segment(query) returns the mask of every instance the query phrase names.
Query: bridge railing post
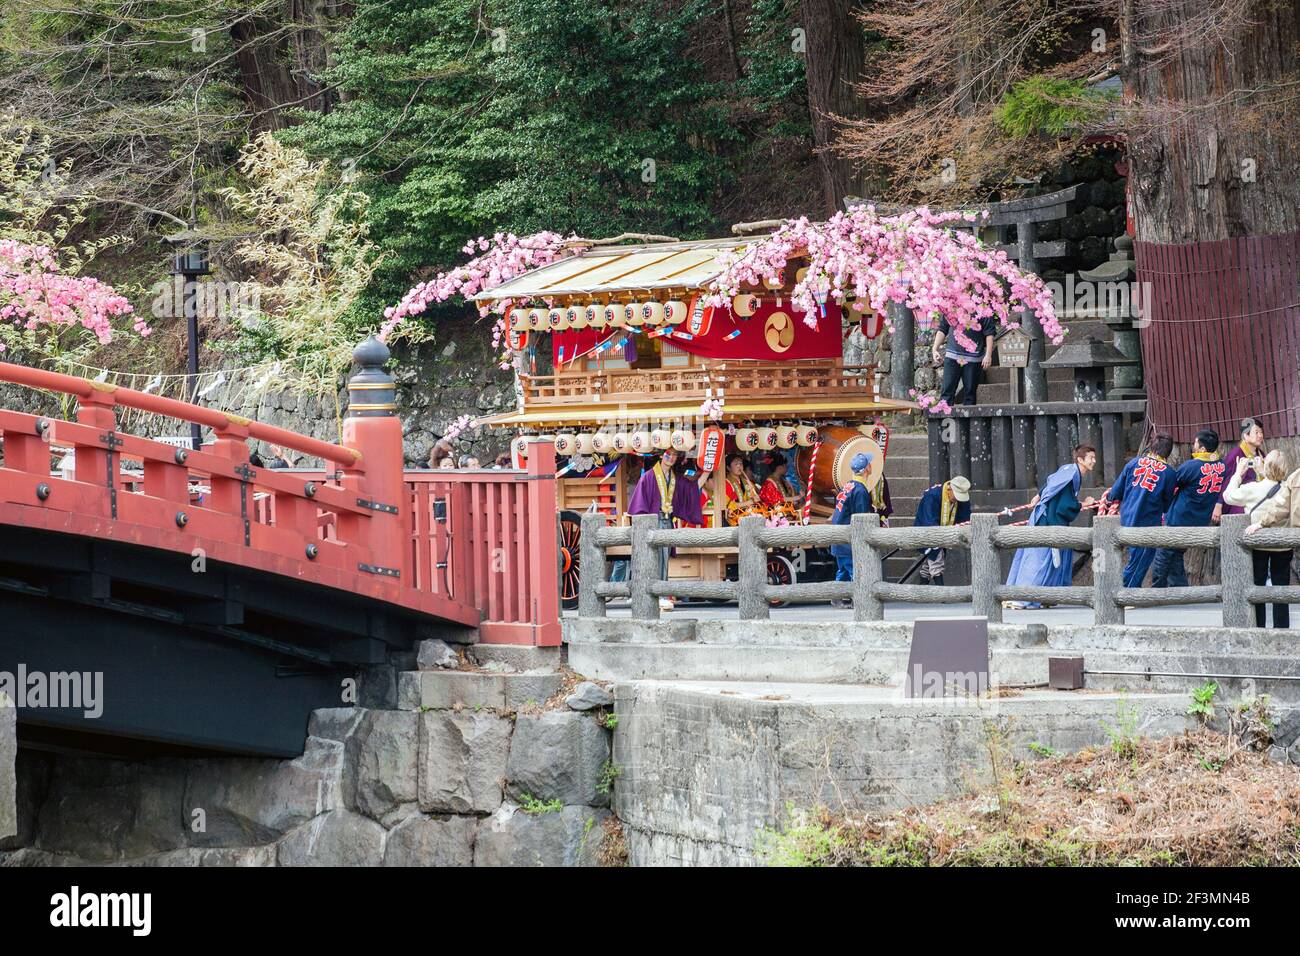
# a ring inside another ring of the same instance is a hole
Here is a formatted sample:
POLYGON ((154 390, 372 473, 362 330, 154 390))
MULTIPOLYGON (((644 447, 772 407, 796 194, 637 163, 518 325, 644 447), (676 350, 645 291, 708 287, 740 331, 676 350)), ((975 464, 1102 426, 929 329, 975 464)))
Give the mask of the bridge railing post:
MULTIPOLYGON (((357 466, 344 469, 344 487, 356 492, 360 505, 368 511, 368 518, 357 524, 363 540, 354 542, 369 551, 376 574, 394 574, 404 586, 411 586, 408 554, 412 524, 409 496, 405 482, 402 425, 396 414, 395 381, 384 369, 390 355, 388 348, 373 335, 355 349, 353 355, 355 369, 348 382, 349 403, 343 427, 343 443, 361 453, 357 466)), ((348 530, 340 526, 341 537, 348 530)))
POLYGON ((651 547, 648 541, 648 534, 658 526, 658 517, 654 515, 632 515, 631 520, 631 536, 628 579, 632 618, 639 620, 659 620, 659 599, 651 590, 651 582, 663 580, 660 568, 660 557, 658 549, 651 547))
POLYGON ((874 587, 883 580, 883 564, 880 551, 870 543, 870 533, 880 528, 880 516, 874 513, 853 515, 850 522, 850 539, 854 572, 852 593, 854 620, 859 622, 884 620, 884 604, 875 594, 874 587))
POLYGON ((1249 517, 1243 514, 1223 515, 1220 522, 1220 546, 1222 605, 1222 623, 1224 627, 1250 627, 1254 625, 1253 611, 1247 596, 1247 589, 1254 584, 1252 552, 1245 544, 1245 530, 1249 523, 1249 517))
POLYGON ((535 644, 539 646, 559 646, 562 642, 559 599, 559 520, 556 489, 554 444, 548 441, 532 440, 527 443, 526 469, 528 473, 526 497, 528 514, 517 518, 528 522, 529 567, 515 569, 523 579, 514 581, 512 586, 528 592, 530 600, 529 608, 535 644))
POLYGON ((1116 540, 1121 518, 1114 515, 1095 517, 1092 524, 1093 604, 1094 624, 1123 624, 1125 620, 1125 609, 1117 602, 1117 594, 1123 583, 1123 549, 1116 540))
POLYGON ((578 615, 582 618, 605 618, 607 609, 605 601, 597 592, 597 586, 606 580, 606 564, 605 549, 597 540, 597 533, 606 526, 606 517, 602 512, 584 513, 581 518, 579 596, 578 615))
POLYGON ((739 525, 738 548, 738 610, 740 620, 762 620, 770 618, 770 608, 764 594, 767 583, 767 550, 756 538, 766 526, 765 519, 757 514, 740 518, 739 525))
POLYGON ((995 590, 1001 582, 1001 564, 994 540, 998 525, 998 516, 994 513, 976 513, 971 516, 969 552, 970 558, 973 615, 986 617, 989 623, 1002 623, 1002 606, 996 595, 995 590))

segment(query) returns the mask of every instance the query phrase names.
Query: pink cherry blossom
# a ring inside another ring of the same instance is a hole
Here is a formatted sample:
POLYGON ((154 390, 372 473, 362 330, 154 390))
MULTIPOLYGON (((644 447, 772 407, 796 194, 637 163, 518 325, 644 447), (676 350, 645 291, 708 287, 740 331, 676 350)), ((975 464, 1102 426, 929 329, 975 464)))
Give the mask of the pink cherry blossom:
MULTIPOLYGON (((0 238, 0 321, 8 321, 24 329, 33 330, 42 325, 80 325, 93 333, 100 344, 110 343, 113 335, 112 321, 115 317, 132 315, 132 304, 108 285, 94 278, 63 275, 53 251, 45 246, 27 244, 0 238)), ((152 330, 140 316, 134 315, 133 330, 142 336, 148 336, 152 330)))

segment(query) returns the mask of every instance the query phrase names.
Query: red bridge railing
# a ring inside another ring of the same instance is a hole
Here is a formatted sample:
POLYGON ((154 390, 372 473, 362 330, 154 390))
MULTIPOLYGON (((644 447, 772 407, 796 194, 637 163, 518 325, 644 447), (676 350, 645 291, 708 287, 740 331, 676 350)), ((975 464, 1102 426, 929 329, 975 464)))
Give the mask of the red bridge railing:
POLYGON ((527 471, 445 472, 403 470, 401 424, 391 412, 391 381, 381 370, 388 353, 372 349, 362 370, 349 384, 352 397, 341 446, 216 410, 44 370, 0 362, 0 380, 78 398, 75 422, 0 409, 3 462, 0 472, 0 522, 128 542, 223 561, 350 591, 464 625, 478 625, 484 642, 559 644, 554 454, 537 448, 527 471), (117 431, 115 410, 121 405, 209 427, 216 440, 197 451, 117 431), (272 443, 327 463, 319 472, 254 468, 250 461, 249 438, 272 443), (74 452, 73 477, 51 473, 53 447, 74 452))

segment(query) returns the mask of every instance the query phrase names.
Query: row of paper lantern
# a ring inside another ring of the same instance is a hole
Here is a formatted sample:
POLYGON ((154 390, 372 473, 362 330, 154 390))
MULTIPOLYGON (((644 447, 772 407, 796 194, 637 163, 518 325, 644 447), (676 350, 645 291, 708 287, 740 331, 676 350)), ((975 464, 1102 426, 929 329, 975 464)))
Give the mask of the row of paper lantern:
POLYGON ((689 306, 680 299, 666 302, 650 301, 643 302, 576 305, 560 308, 511 308, 507 315, 508 329, 514 332, 552 330, 561 331, 570 329, 680 325, 687 320, 689 306))
MULTIPOLYGON (((597 454, 643 454, 671 449, 689 453, 697 447, 697 437, 694 431, 679 429, 655 429, 626 432, 565 433, 536 436, 542 440, 553 442, 556 454, 562 456, 597 454)), ((811 425, 784 426, 737 429, 735 436, 736 447, 743 451, 761 451, 815 445, 819 437, 817 429, 811 425)), ((521 458, 526 456, 526 445, 531 436, 519 436, 514 440, 513 451, 521 458)))

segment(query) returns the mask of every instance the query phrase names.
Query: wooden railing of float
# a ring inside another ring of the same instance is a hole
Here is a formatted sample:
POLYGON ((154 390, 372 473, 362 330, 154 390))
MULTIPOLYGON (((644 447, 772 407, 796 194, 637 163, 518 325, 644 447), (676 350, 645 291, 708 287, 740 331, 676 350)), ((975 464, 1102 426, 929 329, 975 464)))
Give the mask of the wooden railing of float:
POLYGON ((723 389, 728 400, 794 394, 804 397, 874 397, 876 368, 872 365, 846 365, 837 361, 802 360, 783 363, 736 360, 712 365, 592 371, 565 371, 543 376, 521 375, 525 407, 582 404, 598 399, 629 402, 702 399, 710 389, 723 389))

